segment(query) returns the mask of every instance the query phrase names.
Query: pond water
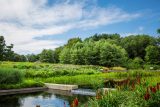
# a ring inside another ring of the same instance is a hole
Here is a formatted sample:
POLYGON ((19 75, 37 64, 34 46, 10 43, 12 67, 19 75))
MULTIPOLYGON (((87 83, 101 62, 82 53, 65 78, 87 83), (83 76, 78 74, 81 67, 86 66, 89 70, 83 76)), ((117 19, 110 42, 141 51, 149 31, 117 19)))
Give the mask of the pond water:
MULTIPOLYGON (((75 98, 77 97, 80 103, 83 104, 87 102, 89 98, 93 97, 89 95, 87 95, 81 94, 83 95, 78 94, 74 94, 70 92, 66 91, 50 90, 45 90, 47 91, 32 93, 26 94, 22 94, 10 95, 0 96, 0 107, 36 107, 36 105, 40 105, 40 107, 64 107, 64 106, 64 102, 66 106, 65 107, 70 107, 70 105, 75 98)), ((80 92, 80 90, 77 91, 80 92)))

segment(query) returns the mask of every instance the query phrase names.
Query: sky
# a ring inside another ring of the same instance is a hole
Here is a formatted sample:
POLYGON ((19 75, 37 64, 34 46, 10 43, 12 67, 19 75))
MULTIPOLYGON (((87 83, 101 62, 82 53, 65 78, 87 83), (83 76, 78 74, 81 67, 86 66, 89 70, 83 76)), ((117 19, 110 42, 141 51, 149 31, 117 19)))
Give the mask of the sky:
POLYGON ((140 34, 147 34, 153 36, 157 36, 156 30, 160 27, 160 0, 0 0, 0 35, 4 35, 7 45, 12 43, 14 46, 13 50, 17 53, 22 54, 29 54, 33 53, 35 54, 39 53, 44 49, 54 49, 65 44, 68 39, 75 37, 79 37, 83 39, 87 37, 91 36, 97 33, 99 34, 104 33, 112 34, 117 33, 124 37, 125 36, 140 34))

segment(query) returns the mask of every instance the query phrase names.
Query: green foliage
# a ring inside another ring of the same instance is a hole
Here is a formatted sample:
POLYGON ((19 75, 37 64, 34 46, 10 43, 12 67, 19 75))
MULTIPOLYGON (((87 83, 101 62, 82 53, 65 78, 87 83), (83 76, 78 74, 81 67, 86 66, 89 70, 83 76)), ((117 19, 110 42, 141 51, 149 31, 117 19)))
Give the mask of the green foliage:
POLYGON ((100 49, 100 65, 107 66, 117 66, 124 65, 122 64, 126 61, 127 57, 126 58, 127 54, 126 51, 122 48, 119 46, 114 45, 116 44, 111 44, 107 42, 104 42, 100 49))
POLYGON ((0 89, 16 89, 25 88, 38 87, 42 87, 45 85, 41 82, 37 82, 33 80, 28 79, 26 80, 25 80, 19 83, 15 84, 0 84, 0 89))
POLYGON ((150 45, 145 49, 146 51, 145 60, 150 64, 160 64, 160 47, 156 46, 152 46, 150 45))
POLYGON ((133 58, 132 59, 136 57, 140 57, 140 58, 144 59, 145 53, 145 48, 150 45, 156 45, 156 41, 155 38, 147 35, 138 35, 134 36, 136 35, 130 35, 132 36, 128 36, 122 39, 121 44, 124 49, 128 52, 129 58, 133 58))
POLYGON ((94 40, 92 41, 97 41, 105 39, 106 40, 115 40, 117 44, 120 40, 121 39, 119 34, 96 34, 90 37, 85 39, 85 41, 94 40))
POLYGON ((84 61, 84 55, 82 47, 83 48, 84 47, 83 43, 78 42, 71 48, 70 52, 71 56, 70 55, 70 60, 72 64, 81 64, 79 65, 85 64, 84 61))
POLYGON ((12 59, 14 52, 13 50, 12 52, 13 44, 9 45, 11 46, 7 46, 5 43, 5 40, 3 36, 0 36, 0 61, 5 61, 3 60, 9 61, 7 60, 12 60, 12 59))
POLYGON ((66 47, 61 51, 59 58, 60 58, 60 63, 66 64, 70 64, 71 60, 70 62, 70 56, 71 58, 70 53, 70 49, 66 47))
POLYGON ((57 48, 54 50, 54 55, 56 63, 60 63, 60 57, 59 59, 61 51, 63 50, 63 46, 61 46, 57 48))
POLYGON ((40 61, 43 62, 55 63, 56 61, 55 57, 54 52, 53 50, 47 50, 45 49, 41 52, 40 57, 40 61))
POLYGON ((157 33, 159 33, 160 35, 160 29, 157 29, 157 33))
POLYGON ((91 41, 84 42, 84 46, 82 50, 83 52, 82 56, 83 55, 84 56, 84 60, 85 64, 90 65, 99 65, 100 55, 100 49, 99 42, 94 42, 93 40, 89 40, 91 41))
POLYGON ((5 44, 6 46, 5 41, 3 36, 0 36, 0 60, 2 61, 4 58, 4 56, 5 44))
POLYGON ((27 60, 26 56, 22 55, 21 55, 14 53, 12 57, 12 61, 19 62, 23 62, 27 61, 27 60))
POLYGON ((118 91, 114 92, 109 92, 105 95, 100 100, 96 99, 90 100, 88 103, 88 107, 142 107, 146 106, 144 99, 140 97, 139 96, 137 93, 131 92, 121 92, 118 91))
POLYGON ((0 84, 13 84, 21 82, 23 79, 24 75, 21 71, 13 69, 1 68, 0 69, 0 84))
POLYGON ((26 55, 28 61, 31 62, 35 62, 39 60, 39 55, 31 54, 27 54, 29 55, 26 55))
POLYGON ((64 45, 68 48, 71 48, 73 46, 78 42, 82 42, 81 38, 77 37, 79 38, 73 38, 69 39, 66 45, 64 45))

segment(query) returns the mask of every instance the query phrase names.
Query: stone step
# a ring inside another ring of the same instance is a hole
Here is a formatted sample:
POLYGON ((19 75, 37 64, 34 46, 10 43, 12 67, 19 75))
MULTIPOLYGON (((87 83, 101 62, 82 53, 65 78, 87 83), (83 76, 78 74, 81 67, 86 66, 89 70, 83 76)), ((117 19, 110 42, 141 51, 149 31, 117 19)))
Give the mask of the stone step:
POLYGON ((60 84, 56 84, 48 83, 44 83, 46 87, 50 89, 61 90, 65 90, 70 91, 74 89, 78 89, 78 85, 72 85, 60 84))

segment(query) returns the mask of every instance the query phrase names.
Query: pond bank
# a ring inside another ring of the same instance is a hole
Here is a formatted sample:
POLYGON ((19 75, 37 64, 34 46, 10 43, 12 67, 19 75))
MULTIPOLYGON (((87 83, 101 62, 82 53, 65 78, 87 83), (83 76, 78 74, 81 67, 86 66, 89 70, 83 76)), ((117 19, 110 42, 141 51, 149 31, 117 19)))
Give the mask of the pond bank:
POLYGON ((26 93, 30 93, 34 92, 43 91, 49 89, 46 87, 36 87, 34 88, 30 88, 16 89, 2 90, 0 90, 0 96, 3 95, 9 95, 13 94, 26 93))

